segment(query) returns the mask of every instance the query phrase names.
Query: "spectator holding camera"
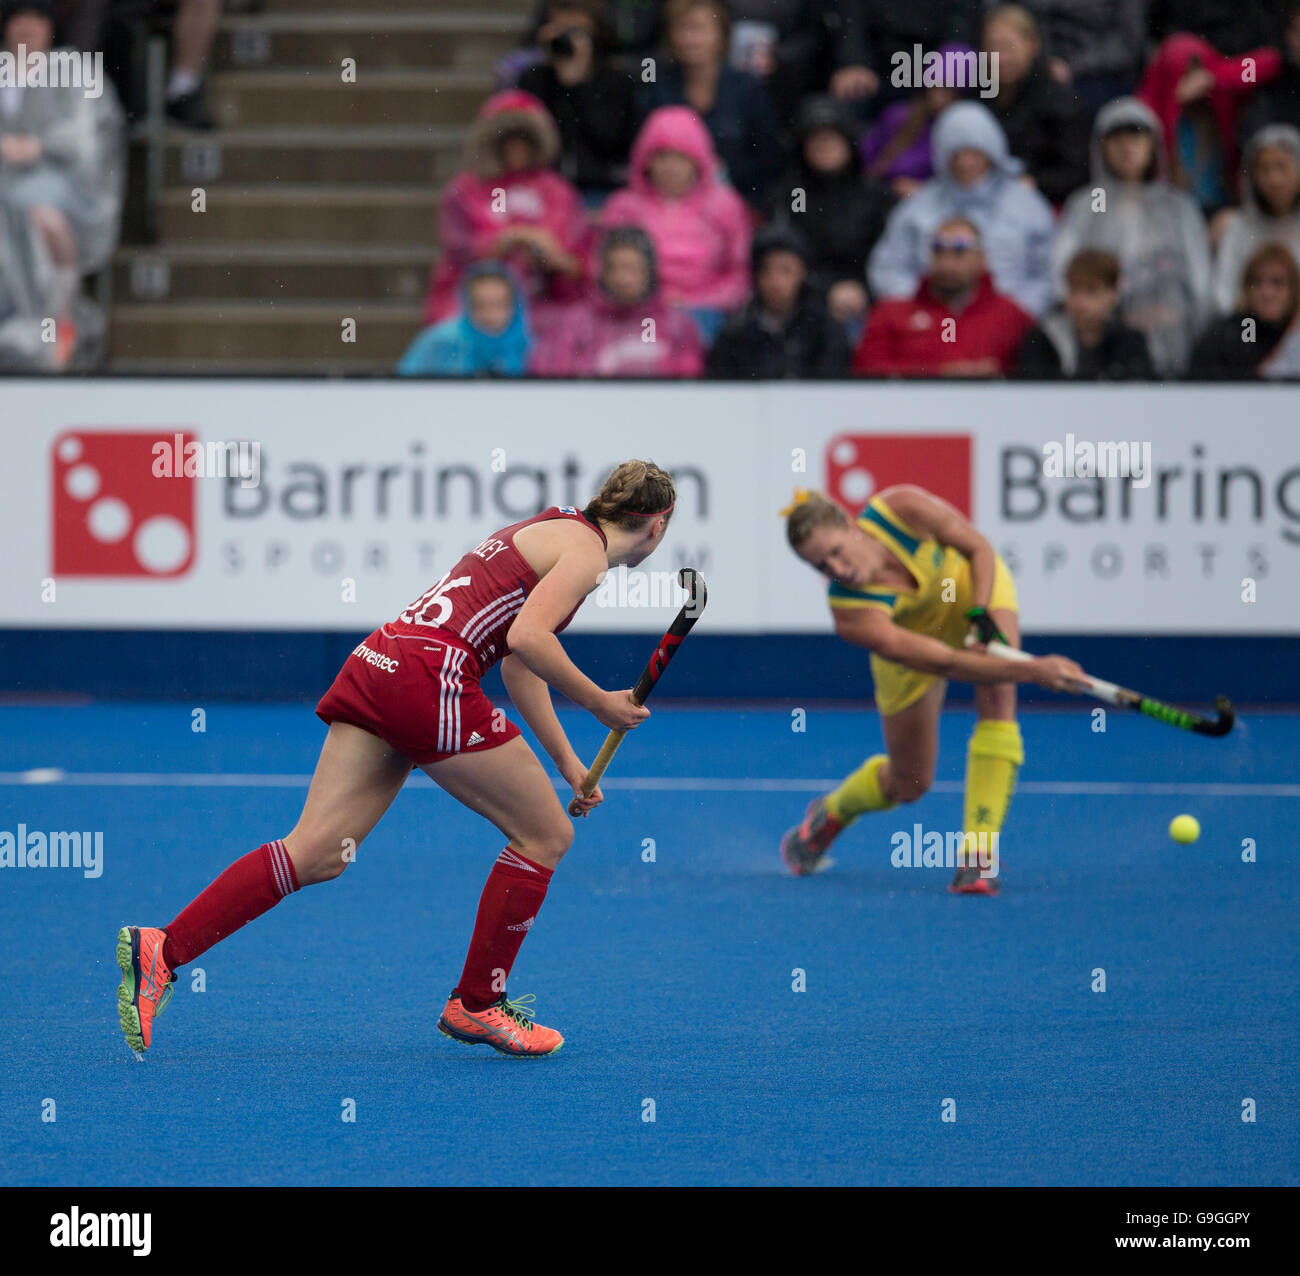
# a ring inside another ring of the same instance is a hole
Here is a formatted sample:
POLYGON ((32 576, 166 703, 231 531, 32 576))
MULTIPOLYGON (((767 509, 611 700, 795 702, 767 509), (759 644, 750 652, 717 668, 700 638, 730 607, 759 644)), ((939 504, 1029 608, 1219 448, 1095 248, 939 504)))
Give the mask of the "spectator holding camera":
POLYGON ((609 61, 612 38, 605 0, 549 0, 537 40, 546 60, 522 72, 517 86, 542 101, 556 122, 560 137, 559 171, 583 193, 589 204, 598 203, 625 180, 628 154, 639 123, 637 84, 631 73, 609 61))

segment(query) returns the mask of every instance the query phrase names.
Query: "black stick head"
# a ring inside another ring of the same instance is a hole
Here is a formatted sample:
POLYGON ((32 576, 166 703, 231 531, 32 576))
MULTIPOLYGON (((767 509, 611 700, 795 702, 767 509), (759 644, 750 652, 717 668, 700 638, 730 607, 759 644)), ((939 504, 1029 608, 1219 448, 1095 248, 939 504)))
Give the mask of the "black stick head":
POLYGON ((1214 703, 1218 718, 1214 721, 1205 719, 1198 723, 1194 729, 1199 733, 1214 737, 1221 737, 1227 735, 1232 729, 1235 723, 1235 712, 1229 700, 1223 696, 1217 696, 1214 703))
POLYGON ((684 611, 689 618, 696 619, 702 612, 707 602, 707 588, 703 578, 695 568, 684 567, 679 570, 679 584, 688 591, 689 596, 684 611))

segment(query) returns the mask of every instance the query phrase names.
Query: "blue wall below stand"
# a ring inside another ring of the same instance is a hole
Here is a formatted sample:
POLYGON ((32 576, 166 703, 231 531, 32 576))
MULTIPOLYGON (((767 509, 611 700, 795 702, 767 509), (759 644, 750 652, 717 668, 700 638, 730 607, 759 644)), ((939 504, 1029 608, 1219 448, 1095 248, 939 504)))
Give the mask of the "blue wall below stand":
MULTIPOLYGON (((251 701, 316 700, 364 633, 0 629, 0 696, 63 696, 251 701)), ((1240 703, 1300 703, 1300 640, 1293 637, 1036 635, 1024 640, 1030 650, 1068 654, 1093 673, 1160 698, 1189 702, 1206 701, 1219 692, 1240 703)), ((867 654, 825 634, 728 635, 696 633, 683 645, 658 694, 676 699, 802 701, 856 699, 871 694, 867 654)), ((648 634, 565 634, 564 646, 576 663, 603 687, 631 686, 660 635, 648 634)), ((500 694, 499 672, 484 681, 489 694, 500 694)), ((952 698, 969 699, 971 688, 954 683, 952 698)), ((1034 688, 1023 688, 1026 700, 1046 696, 1034 688)))

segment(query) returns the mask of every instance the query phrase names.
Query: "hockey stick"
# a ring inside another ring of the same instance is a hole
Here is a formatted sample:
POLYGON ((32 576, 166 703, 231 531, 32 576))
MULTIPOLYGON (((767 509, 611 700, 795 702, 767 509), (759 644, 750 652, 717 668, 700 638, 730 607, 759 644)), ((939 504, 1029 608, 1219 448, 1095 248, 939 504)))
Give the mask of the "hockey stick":
MULTIPOLYGON (((684 567, 679 573, 679 582, 690 592, 687 601, 661 639, 631 693, 634 703, 641 706, 649 696, 681 643, 697 621, 707 602, 707 591, 704 580, 696 570, 684 567)), ((594 792, 626 733, 618 730, 611 730, 582 782, 581 789, 584 796, 590 796, 594 792)), ((569 804, 569 814, 574 817, 580 813, 576 796, 569 804)))
MULTIPOLYGON (((1235 713, 1228 699, 1222 695, 1215 698, 1216 718, 1209 718, 1100 679, 1090 677, 1080 684, 1081 690, 1111 705, 1130 708, 1160 722, 1199 734, 1220 738, 1230 732, 1235 722, 1235 713)), ((986 654, 1004 659, 1023 661, 1034 659, 1033 655, 994 640, 986 645, 986 654)))

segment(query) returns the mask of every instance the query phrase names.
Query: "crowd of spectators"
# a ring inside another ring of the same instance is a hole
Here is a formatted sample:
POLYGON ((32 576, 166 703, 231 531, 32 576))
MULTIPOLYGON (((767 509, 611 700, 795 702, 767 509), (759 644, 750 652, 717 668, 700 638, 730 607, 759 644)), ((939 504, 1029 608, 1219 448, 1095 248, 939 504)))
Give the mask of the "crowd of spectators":
POLYGON ((1292 377, 1300 371, 1300 0, 739 0, 538 0, 522 45, 497 66, 500 83, 473 127, 467 164, 443 196, 427 319, 398 368, 405 375, 781 378, 930 376, 1091 380, 1292 377))
MULTIPOLYGON (((465 164, 442 193, 425 319, 398 368, 405 375, 790 378, 857 375, 1137 379, 1292 377, 1300 366, 1300 287, 1300 0, 578 0, 538 0, 520 46, 496 66, 500 82, 471 127, 465 164)), ((125 185, 124 115, 114 89, 0 87, 0 369, 86 367, 103 351, 105 320, 86 288, 116 249, 125 185)), ((0 0, 0 52, 44 55, 56 47, 96 48, 113 0, 0 0)), ((177 126, 211 127, 202 80, 223 0, 176 0, 165 108, 177 126)))

